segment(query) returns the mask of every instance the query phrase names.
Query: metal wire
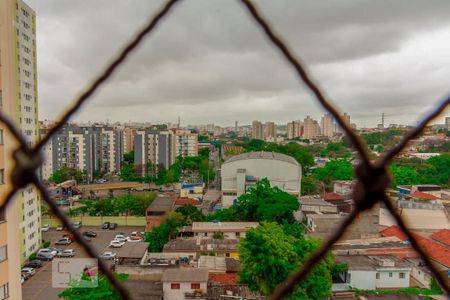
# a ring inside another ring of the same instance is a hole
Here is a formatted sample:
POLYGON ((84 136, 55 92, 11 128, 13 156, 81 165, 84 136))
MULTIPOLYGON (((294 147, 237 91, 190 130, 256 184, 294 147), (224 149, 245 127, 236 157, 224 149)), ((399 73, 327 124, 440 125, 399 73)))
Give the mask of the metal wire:
MULTIPOLYGON (((305 84, 325 110, 331 113, 348 137, 361 158, 361 163, 356 169, 357 184, 354 189, 353 198, 356 206, 354 211, 348 215, 329 239, 301 266, 286 278, 273 292, 270 299, 281 299, 291 293, 321 259, 330 251, 333 244, 340 239, 359 213, 370 208, 379 201, 383 202, 394 217, 401 228, 444 290, 450 295, 450 289, 444 277, 436 268, 425 252, 420 246, 391 201, 385 194, 385 190, 390 180, 386 167, 399 152, 406 146, 407 142, 417 136, 433 118, 437 117, 450 103, 450 98, 446 98, 435 110, 421 121, 418 126, 407 133, 399 143, 374 163, 370 161, 366 151, 367 147, 354 130, 344 120, 338 110, 314 81, 301 61, 293 53, 288 46, 268 22, 260 13, 255 5, 250 0, 240 0, 250 15, 265 34, 272 45, 279 50, 286 60, 295 70, 301 81, 305 84)), ((173 7, 180 0, 171 0, 166 2, 150 20, 148 24, 131 40, 127 44, 117 56, 96 78, 74 102, 72 106, 65 112, 59 121, 35 147, 31 148, 27 145, 25 139, 13 122, 0 111, 0 122, 4 123, 18 145, 13 154, 15 164, 11 177, 12 187, 4 198, 0 200, 0 211, 8 204, 18 190, 30 184, 34 184, 52 211, 75 237, 77 241, 91 257, 99 259, 99 268, 105 275, 118 294, 123 299, 131 299, 125 287, 117 281, 112 271, 108 269, 105 263, 96 252, 73 226, 65 214, 50 197, 44 185, 36 175, 37 171, 43 160, 41 153, 42 148, 50 139, 52 135, 59 131, 75 112, 94 94, 97 89, 109 79, 114 72, 136 48, 148 34, 154 30, 161 20, 165 18, 173 7)))

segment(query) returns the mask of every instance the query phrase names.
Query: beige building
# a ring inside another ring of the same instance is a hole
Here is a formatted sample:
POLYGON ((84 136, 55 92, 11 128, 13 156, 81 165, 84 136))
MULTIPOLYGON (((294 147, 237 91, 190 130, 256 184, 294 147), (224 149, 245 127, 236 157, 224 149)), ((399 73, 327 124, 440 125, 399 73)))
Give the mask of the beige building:
POLYGON ((293 139, 297 137, 301 137, 303 134, 303 122, 299 121, 291 121, 293 122, 288 122, 287 127, 287 139, 293 139))
MULTIPOLYGON (((37 141, 37 103, 37 93, 35 23, 35 12, 21 0, 1 0, 0 5, 0 110, 15 122, 16 126, 20 129, 26 140, 31 145, 37 141)), ((26 259, 28 255, 37 250, 41 242, 39 199, 37 192, 33 187, 27 187, 16 196, 6 210, 0 213, 0 299, 21 299, 20 264, 26 259)), ((13 166, 11 155, 17 145, 15 141, 5 129, 4 125, 0 123, 0 194, 5 195, 12 185, 9 181, 13 166)))
MULTIPOLYGON (((343 113, 345 114, 341 115, 342 118, 347 125, 351 126, 350 114, 349 116, 347 113, 343 113)), ((343 131, 337 123, 336 122, 336 126, 335 131, 338 132, 343 133, 343 131)))
POLYGON ((252 136, 251 134, 252 139, 261 139, 261 141, 264 137, 263 126, 261 122, 256 120, 255 119, 252 123, 252 136))
POLYGON ((321 131, 322 135, 328 137, 332 137, 334 133, 334 125, 333 118, 331 114, 326 114, 322 117, 321 122, 321 131))
POLYGON ((275 139, 277 135, 277 131, 276 126, 274 122, 266 122, 264 128, 264 139, 266 140, 271 139, 271 140, 275 139))
POLYGON ((178 129, 173 131, 173 141, 172 145, 174 146, 172 153, 173 157, 172 161, 175 161, 176 157, 181 156, 183 157, 188 156, 198 156, 198 133, 193 133, 189 130, 182 130, 178 129))
POLYGON ((313 119, 309 116, 307 116, 304 120, 304 132, 303 136, 306 138, 312 138, 316 137, 320 135, 320 127, 317 121, 313 119))

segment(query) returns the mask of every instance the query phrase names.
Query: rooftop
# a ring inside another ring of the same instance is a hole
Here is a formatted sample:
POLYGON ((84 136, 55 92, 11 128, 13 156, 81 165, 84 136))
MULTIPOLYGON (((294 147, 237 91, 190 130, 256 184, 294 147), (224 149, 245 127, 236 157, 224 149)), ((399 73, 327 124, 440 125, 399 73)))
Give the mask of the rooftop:
POLYGON ((210 274, 209 275, 209 281, 219 284, 224 285, 232 285, 237 284, 240 278, 236 273, 212 273, 210 274))
POLYGON ((328 193, 326 193, 322 196, 324 200, 329 201, 343 201, 344 199, 344 197, 336 193, 332 192, 328 193))
POLYGON ((431 238, 445 244, 450 247, 450 230, 446 229, 443 229, 431 235, 431 238))
POLYGON ((426 193, 417 191, 413 193, 408 195, 410 197, 422 200, 435 200, 439 199, 439 198, 433 195, 426 193))
POLYGON ((192 238, 190 239, 175 239, 168 242, 164 245, 163 252, 195 252, 202 251, 200 252, 219 251, 237 251, 238 240, 234 239, 216 240, 210 239, 198 239, 192 238))
POLYGON ((147 209, 147 211, 158 212, 164 212, 172 210, 175 200, 175 199, 171 197, 164 196, 162 197, 158 197, 151 203, 147 209))
POLYGON ((132 243, 128 242, 118 249, 116 253, 118 258, 132 258, 139 259, 143 257, 148 247, 149 243, 145 242, 138 242, 132 243))
POLYGON ((347 264, 350 270, 376 270, 382 268, 408 268, 409 266, 408 264, 394 256, 390 255, 378 255, 374 256, 362 255, 337 255, 333 257, 337 263, 343 263, 347 264))
POLYGON ((184 197, 175 199, 175 205, 192 205, 196 206, 198 205, 202 205, 202 202, 197 199, 184 197))
POLYGON ((385 237, 390 237, 394 236, 403 241, 407 240, 407 238, 406 236, 401 229, 396 226, 391 226, 389 227, 384 229, 380 231, 380 234, 385 237))
POLYGON ((168 269, 164 271, 161 281, 164 282, 208 282, 208 275, 209 271, 207 269, 187 268, 178 268, 176 269, 168 269))
POLYGON ((255 159, 278 160, 293 164, 297 166, 299 166, 299 164, 293 157, 283 154, 272 152, 266 152, 262 151, 260 152, 250 152, 237 155, 233 156, 224 162, 224 164, 241 160, 254 159, 255 159))
POLYGON ((192 231, 195 232, 201 231, 202 232, 206 231, 223 232, 245 232, 249 230, 258 226, 260 224, 257 222, 192 222, 192 231))
POLYGON ((299 198, 299 202, 303 205, 308 205, 325 206, 331 206, 335 207, 335 205, 325 201, 319 196, 303 196, 299 198))

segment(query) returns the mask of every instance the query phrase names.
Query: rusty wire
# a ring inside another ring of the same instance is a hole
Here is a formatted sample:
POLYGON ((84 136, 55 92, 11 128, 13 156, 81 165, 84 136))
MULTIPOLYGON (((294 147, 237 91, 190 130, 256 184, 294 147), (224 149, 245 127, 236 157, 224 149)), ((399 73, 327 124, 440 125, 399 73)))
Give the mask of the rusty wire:
MULTIPOLYGON (((450 103, 450 98, 447 98, 439 104, 435 110, 427 116, 413 129, 407 133, 397 145, 387 152, 377 161, 372 164, 366 151, 367 147, 354 130, 344 121, 339 112, 312 78, 303 64, 293 53, 287 45, 250 0, 240 0, 250 15, 266 35, 271 44, 279 50, 286 60, 295 70, 300 80, 305 84, 325 110, 331 113, 348 137, 361 158, 361 162, 356 169, 357 184, 354 189, 355 210, 347 216, 330 238, 301 266, 286 278, 272 293, 270 299, 282 299, 294 291, 299 283, 303 280, 320 260, 330 251, 333 244, 339 240, 360 212, 371 208, 378 202, 384 203, 410 241, 412 245, 425 262, 444 290, 450 295, 450 289, 444 277, 436 268, 425 252, 420 246, 412 233, 396 210, 395 206, 384 192, 390 181, 386 168, 395 156, 402 151, 408 142, 419 134, 431 120, 439 115, 450 103)), ((4 198, 0 200, 0 210, 4 208, 18 190, 30 184, 34 184, 52 211, 68 229, 88 254, 92 257, 98 259, 100 268, 122 299, 131 299, 126 289, 118 281, 95 250, 84 240, 78 230, 74 228, 69 219, 50 197, 44 185, 35 174, 43 160, 41 154, 42 147, 50 140, 51 136, 61 129, 74 113, 94 94, 97 89, 109 79, 114 72, 136 48, 150 32, 154 30, 161 20, 165 18, 171 9, 180 0, 168 0, 150 20, 148 24, 120 51, 118 55, 92 82, 64 114, 56 125, 50 129, 47 135, 32 148, 28 146, 24 138, 13 122, 0 111, 0 122, 5 124, 9 132, 16 140, 19 146, 13 153, 15 164, 11 177, 12 187, 4 198)))

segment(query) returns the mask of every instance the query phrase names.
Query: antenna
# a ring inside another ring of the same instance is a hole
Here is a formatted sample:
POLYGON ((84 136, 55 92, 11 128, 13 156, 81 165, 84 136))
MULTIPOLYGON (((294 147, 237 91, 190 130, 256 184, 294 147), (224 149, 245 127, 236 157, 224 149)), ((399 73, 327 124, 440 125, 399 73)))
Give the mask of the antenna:
POLYGON ((383 129, 385 126, 385 115, 383 112, 381 115, 381 123, 383 129))

